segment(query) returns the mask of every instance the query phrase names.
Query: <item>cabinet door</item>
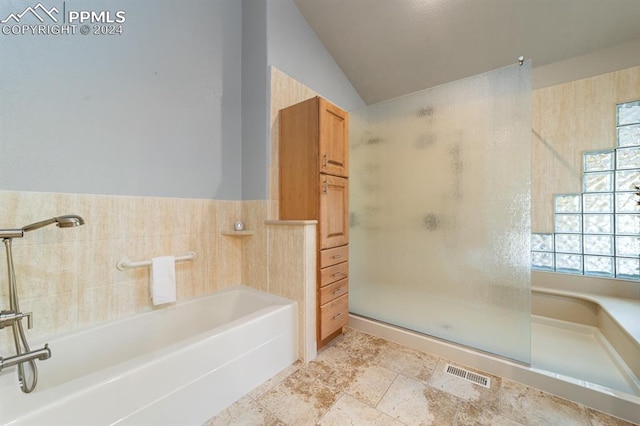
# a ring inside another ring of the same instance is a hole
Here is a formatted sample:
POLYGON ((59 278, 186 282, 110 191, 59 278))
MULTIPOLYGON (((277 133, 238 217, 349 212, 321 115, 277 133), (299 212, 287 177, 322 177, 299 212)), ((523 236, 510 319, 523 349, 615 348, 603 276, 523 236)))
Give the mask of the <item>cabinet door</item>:
POLYGON ((320 248, 323 249, 345 245, 348 243, 348 201, 349 197, 348 190, 348 180, 345 178, 327 175, 320 175, 320 215, 319 219, 320 235, 320 248))
POLYGON ((344 111, 336 106, 320 98, 319 100, 320 114, 319 136, 320 172, 338 176, 348 176, 348 114, 344 111))

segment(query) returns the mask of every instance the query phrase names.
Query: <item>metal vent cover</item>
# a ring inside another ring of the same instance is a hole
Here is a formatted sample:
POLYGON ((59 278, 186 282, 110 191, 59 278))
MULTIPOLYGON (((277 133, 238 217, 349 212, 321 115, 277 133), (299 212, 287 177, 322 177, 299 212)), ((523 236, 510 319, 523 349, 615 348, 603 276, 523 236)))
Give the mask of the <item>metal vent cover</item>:
POLYGON ((459 377, 463 379, 472 383, 480 385, 486 388, 490 388, 490 378, 456 366, 450 364, 446 364, 444 371, 445 373, 459 377))

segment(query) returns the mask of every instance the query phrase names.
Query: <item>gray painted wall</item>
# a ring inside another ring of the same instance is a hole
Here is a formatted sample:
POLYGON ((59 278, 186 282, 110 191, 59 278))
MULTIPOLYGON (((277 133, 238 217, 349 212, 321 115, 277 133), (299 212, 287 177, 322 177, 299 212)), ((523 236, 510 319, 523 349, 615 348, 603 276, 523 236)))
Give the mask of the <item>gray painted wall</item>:
POLYGON ((348 111, 364 106, 364 103, 341 70, 301 14, 292 0, 243 0, 243 133, 243 178, 242 193, 243 199, 265 199, 268 191, 268 175, 270 142, 269 115, 268 103, 269 95, 268 66, 276 67, 348 111), (266 56, 262 48, 266 48, 266 56), (260 70, 261 75, 255 70, 260 70))
MULTIPOLYGON (((237 0, 193 0, 187 3, 164 0, 149 2, 118 0, 98 3, 86 0, 66 0, 66 10, 123 10, 126 14, 122 35, 58 35, 0 35, 0 190, 11 190, 231 199, 241 199, 241 73, 242 7, 237 0)), ((31 2, 0 0, 0 21, 12 13, 21 13, 31 2)), ((62 0, 42 1, 46 7, 57 7, 62 18, 62 0)), ((20 23, 38 23, 32 15, 26 15, 20 23)))
POLYGON ((350 111, 364 106, 365 104, 328 51, 308 24, 292 0, 267 0, 267 26, 268 64, 276 67, 312 89, 327 99, 344 109, 350 111))
MULTIPOLYGON (((107 10, 126 12, 122 35, 0 35, 0 190, 110 194, 225 199, 266 199, 269 161, 269 65, 277 67, 348 111, 365 105, 291 0, 192 0, 187 3, 163 0, 147 3, 128 0, 110 0, 107 10)), ((0 0, 0 20, 23 11, 30 3, 12 0, 0 0)), ((88 0, 66 0, 66 10, 103 10, 88 0)), ((62 9, 62 0, 47 0, 43 6, 62 9)), ((26 14, 23 23, 37 23, 34 17, 26 14)))
POLYGON ((267 69, 267 23, 266 18, 267 4, 265 0, 242 0, 242 23, 243 31, 242 38, 242 149, 242 196, 244 200, 261 199, 266 199, 267 189, 269 157, 268 152, 269 128, 269 105, 268 91, 269 79, 267 69))

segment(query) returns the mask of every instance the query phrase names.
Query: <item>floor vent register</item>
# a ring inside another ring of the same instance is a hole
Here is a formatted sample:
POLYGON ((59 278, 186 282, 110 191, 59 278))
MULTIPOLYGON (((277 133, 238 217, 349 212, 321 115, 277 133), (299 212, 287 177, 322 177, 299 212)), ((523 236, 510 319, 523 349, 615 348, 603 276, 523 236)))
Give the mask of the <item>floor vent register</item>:
POLYGON ((465 380, 482 386, 486 388, 490 388, 490 378, 459 367, 448 364, 445 367, 445 373, 461 378, 465 380))

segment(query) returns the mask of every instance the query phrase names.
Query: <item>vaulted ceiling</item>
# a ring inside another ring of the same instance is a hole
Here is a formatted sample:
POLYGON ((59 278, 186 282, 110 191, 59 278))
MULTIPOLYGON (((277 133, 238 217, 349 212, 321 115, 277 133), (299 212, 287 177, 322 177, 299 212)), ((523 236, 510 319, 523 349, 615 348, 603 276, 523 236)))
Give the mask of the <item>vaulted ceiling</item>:
POLYGON ((515 63, 520 55, 532 59, 534 68, 640 39, 640 0, 293 0, 303 15, 365 102, 370 104, 486 71, 515 63))

